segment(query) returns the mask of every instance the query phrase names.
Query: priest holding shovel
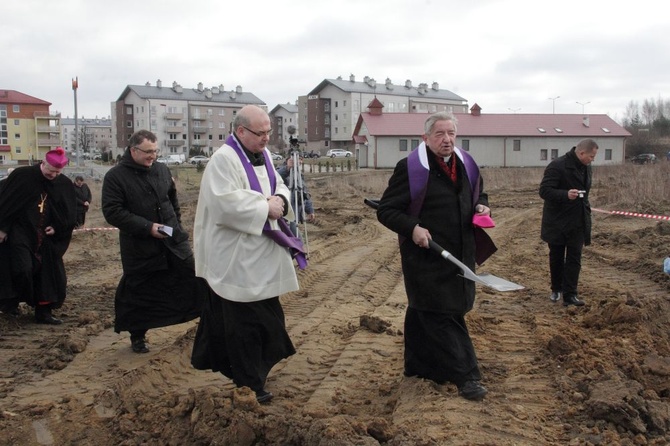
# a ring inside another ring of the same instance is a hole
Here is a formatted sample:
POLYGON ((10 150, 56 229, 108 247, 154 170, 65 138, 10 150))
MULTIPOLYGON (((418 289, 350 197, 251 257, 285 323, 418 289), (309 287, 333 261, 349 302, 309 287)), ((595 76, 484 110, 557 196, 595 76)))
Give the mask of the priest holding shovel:
POLYGON ((473 226, 473 217, 490 221, 490 210, 477 165, 468 153, 455 147, 456 137, 456 121, 453 115, 442 112, 431 115, 424 124, 423 142, 406 158, 399 161, 378 206, 377 215, 380 222, 399 235, 402 267, 409 304, 406 312, 404 330, 404 374, 432 380, 439 384, 450 382, 456 385, 460 396, 468 400, 481 401, 489 391, 481 384, 481 376, 474 348, 465 321, 465 314, 473 308, 475 297, 475 282, 464 277, 460 268, 452 263, 441 261, 431 247, 441 245, 471 270, 495 251, 495 246, 480 227, 473 226))

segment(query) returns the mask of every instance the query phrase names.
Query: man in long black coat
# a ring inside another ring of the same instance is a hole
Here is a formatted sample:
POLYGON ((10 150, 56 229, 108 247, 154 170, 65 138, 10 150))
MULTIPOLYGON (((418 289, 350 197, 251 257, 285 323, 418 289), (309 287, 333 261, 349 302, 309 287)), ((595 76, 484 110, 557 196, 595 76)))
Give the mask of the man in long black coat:
POLYGON ((588 198, 592 181, 592 169, 590 165, 596 157, 598 146, 593 139, 584 139, 564 155, 553 160, 546 168, 540 186, 539 193, 544 202, 541 231, 541 239, 548 243, 551 281, 551 301, 556 302, 563 296, 563 305, 583 306, 584 302, 578 298, 577 288, 581 266, 582 247, 591 243, 591 210, 588 198))
POLYGON ((76 211, 75 194, 72 182, 61 173, 68 161, 63 149, 59 147, 48 152, 40 164, 15 169, 3 182, 0 194, 0 262, 1 267, 0 303, 3 312, 17 314, 18 304, 23 301, 35 308, 35 318, 38 323, 58 325, 63 322, 53 316, 52 310, 60 308, 66 297, 67 276, 62 258, 69 246, 75 223, 76 211))
POLYGON ((475 284, 461 276, 459 267, 443 260, 436 252, 429 250, 429 240, 433 240, 473 270, 476 256, 475 236, 472 221, 474 214, 490 215, 487 196, 483 191, 483 185, 474 161, 467 153, 455 148, 456 124, 454 116, 447 113, 437 113, 426 119, 423 142, 408 158, 399 161, 379 204, 377 215, 380 222, 400 236, 401 261, 409 304, 406 314, 404 336, 405 341, 404 374, 430 379, 440 384, 450 381, 458 386, 460 395, 470 400, 482 400, 488 391, 480 384, 481 377, 473 345, 463 316, 474 307, 475 284), (410 178, 417 166, 412 165, 414 159, 420 159, 422 171, 427 172, 427 183, 418 189, 423 189, 422 201, 410 192, 416 185, 416 177, 410 178))
POLYGON ((182 226, 180 208, 175 184, 168 168, 165 164, 155 162, 158 151, 156 135, 149 131, 142 129, 131 136, 128 147, 118 164, 105 175, 102 190, 102 208, 105 219, 120 230, 119 235, 123 275, 117 288, 115 300, 115 332, 130 331, 132 350, 137 353, 149 352, 145 336, 149 329, 181 323, 199 317, 202 304, 207 288, 203 280, 195 277, 193 253, 188 242, 188 235, 182 226), (173 228, 170 236, 165 234, 165 227, 173 228))

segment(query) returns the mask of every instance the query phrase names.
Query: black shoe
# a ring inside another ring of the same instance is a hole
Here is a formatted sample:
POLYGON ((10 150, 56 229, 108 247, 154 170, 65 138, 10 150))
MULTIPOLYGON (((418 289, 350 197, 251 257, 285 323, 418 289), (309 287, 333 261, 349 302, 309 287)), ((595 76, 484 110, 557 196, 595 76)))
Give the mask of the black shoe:
POLYGON ((575 306, 584 306, 585 304, 584 302, 578 299, 576 295, 564 295, 563 298, 563 305, 566 306, 574 305, 575 306))
POLYGON ((52 314, 50 306, 37 306, 35 309, 35 319, 37 323, 42 324, 54 325, 58 325, 62 324, 62 320, 55 318, 52 314))
POLYGON ((150 352, 146 344, 146 339, 142 338, 137 339, 131 340, 131 345, 133 352, 138 353, 146 353, 150 352))
POLYGON ((273 394, 262 389, 262 390, 256 392, 256 399, 258 403, 265 403, 270 402, 273 398, 273 394))
POLYGON ((458 387, 459 396, 469 400, 476 401, 481 401, 485 396, 488 392, 486 388, 482 386, 480 382, 475 380, 470 380, 465 382, 465 383, 458 387))
POLYGON ((559 299, 560 301, 562 292, 558 292, 552 291, 550 298, 551 302, 556 303, 559 299))

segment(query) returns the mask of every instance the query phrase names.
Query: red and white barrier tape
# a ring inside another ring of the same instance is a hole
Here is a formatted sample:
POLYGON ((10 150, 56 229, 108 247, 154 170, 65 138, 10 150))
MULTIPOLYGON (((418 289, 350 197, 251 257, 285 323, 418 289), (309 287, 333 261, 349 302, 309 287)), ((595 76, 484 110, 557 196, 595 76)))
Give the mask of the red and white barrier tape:
POLYGON ((118 230, 118 228, 112 227, 101 227, 97 228, 84 228, 74 229, 73 232, 83 232, 102 231, 111 231, 118 230))
POLYGON ((614 215, 619 215, 636 217, 654 219, 659 220, 670 221, 670 216, 665 216, 648 214, 644 214, 632 212, 622 211, 609 211, 596 208, 592 208, 592 211, 609 214, 614 215))

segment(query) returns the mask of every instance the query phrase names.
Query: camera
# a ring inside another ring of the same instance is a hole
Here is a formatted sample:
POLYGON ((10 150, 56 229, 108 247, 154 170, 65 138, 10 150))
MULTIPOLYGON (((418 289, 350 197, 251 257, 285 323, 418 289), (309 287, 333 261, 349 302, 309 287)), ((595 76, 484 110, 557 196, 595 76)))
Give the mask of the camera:
POLYGON ((577 193, 578 193, 578 197, 580 198, 584 198, 584 196, 586 193, 586 191, 584 190, 578 190, 577 193))

